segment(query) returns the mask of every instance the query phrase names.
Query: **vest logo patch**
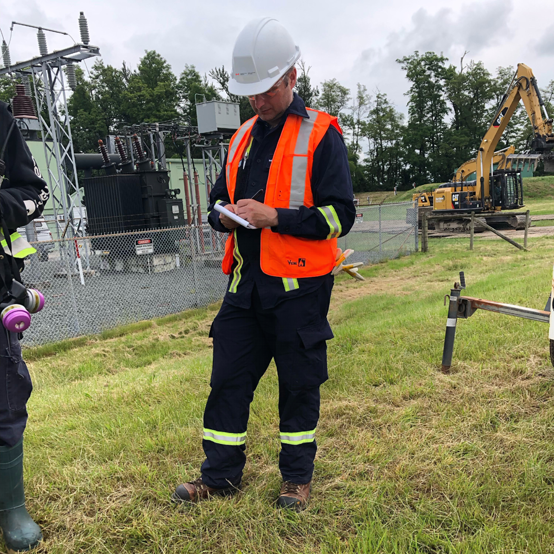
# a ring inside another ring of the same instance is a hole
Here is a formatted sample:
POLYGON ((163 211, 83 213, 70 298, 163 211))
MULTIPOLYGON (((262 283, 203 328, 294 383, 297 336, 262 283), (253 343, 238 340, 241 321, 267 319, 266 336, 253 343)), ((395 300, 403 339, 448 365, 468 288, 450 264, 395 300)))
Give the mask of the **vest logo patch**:
POLYGON ((306 259, 304 258, 298 258, 298 260, 296 261, 289 259, 287 259, 289 265, 294 266, 301 267, 305 267, 306 265, 306 259))

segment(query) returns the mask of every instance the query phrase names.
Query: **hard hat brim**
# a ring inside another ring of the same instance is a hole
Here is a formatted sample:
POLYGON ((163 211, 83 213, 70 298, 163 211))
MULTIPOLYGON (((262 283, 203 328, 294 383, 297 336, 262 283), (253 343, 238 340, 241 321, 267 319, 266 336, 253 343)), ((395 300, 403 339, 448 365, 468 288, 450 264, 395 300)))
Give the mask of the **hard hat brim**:
POLYGON ((235 75, 231 75, 228 84, 229 93, 240 96, 252 96, 265 93, 273 87, 294 65, 300 57, 300 50, 297 48, 297 52, 291 64, 276 75, 253 83, 241 83, 236 80, 235 75))

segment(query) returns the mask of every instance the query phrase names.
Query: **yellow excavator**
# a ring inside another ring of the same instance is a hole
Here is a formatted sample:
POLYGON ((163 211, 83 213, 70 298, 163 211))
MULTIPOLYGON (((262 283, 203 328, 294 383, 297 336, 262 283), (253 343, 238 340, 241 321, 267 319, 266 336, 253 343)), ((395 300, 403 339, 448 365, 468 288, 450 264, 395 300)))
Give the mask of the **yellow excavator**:
MULTIPOLYGON (((498 169, 506 169, 511 161, 510 157, 515 155, 515 146, 510 146, 494 153, 492 163, 498 169)), ((460 183, 465 181, 471 176, 477 172, 477 158, 472 158, 461 165, 457 170, 454 182, 460 183)), ((433 206, 433 193, 436 191, 428 191, 413 194, 413 201, 418 201, 418 208, 428 208, 433 206)), ((443 188, 451 187, 453 183, 446 183, 437 187, 437 191, 443 188)))
MULTIPOLYGON (((518 68, 501 102, 492 123, 481 142, 476 158, 468 161, 458 168, 455 179, 451 182, 443 184, 430 193, 414 194, 414 200, 418 201, 419 212, 426 211, 436 214, 449 214, 474 212, 487 222, 487 215, 497 214, 491 221, 507 224, 517 228, 524 221, 524 216, 506 214, 506 217, 498 217, 498 213, 507 210, 515 210, 523 207, 523 190, 520 165, 526 163, 535 165, 542 159, 548 172, 554 169, 554 136, 552 130, 552 120, 548 115, 532 70, 524 64, 518 64, 518 68), (533 127, 533 137, 530 151, 523 154, 515 154, 515 149, 511 147, 502 151, 495 152, 496 147, 521 99, 533 127), (473 173, 477 174, 475 180, 466 180, 473 173)), ((435 222, 435 229, 457 231, 464 230, 468 224, 466 220, 439 220, 435 222)))

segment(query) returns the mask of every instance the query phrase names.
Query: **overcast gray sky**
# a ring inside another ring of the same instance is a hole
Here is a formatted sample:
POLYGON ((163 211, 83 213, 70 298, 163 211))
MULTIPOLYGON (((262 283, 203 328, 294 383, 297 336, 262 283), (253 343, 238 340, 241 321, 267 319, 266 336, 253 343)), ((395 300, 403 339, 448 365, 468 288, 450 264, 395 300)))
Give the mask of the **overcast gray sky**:
MULTIPOLYGON (((224 65, 230 70, 233 41, 247 21, 255 17, 270 16, 277 18, 289 31, 301 49, 305 61, 311 68, 310 75, 314 84, 334 77, 354 91, 358 82, 365 84, 370 92, 377 90, 386 93, 400 111, 405 111, 405 91, 409 86, 396 59, 411 54, 416 50, 441 52, 457 65, 465 51, 469 52, 465 60, 481 60, 491 72, 500 66, 514 66, 521 61, 532 68, 540 86, 546 86, 554 77, 554 0, 471 0, 455 3, 450 0, 345 0, 341 2, 320 0, 286 0, 267 2, 248 0, 219 1, 211 0, 190 1, 176 0, 99 0, 84 2, 77 0, 0 0, 0 28, 9 41, 11 21, 15 21, 63 30, 79 40, 78 15, 83 10, 88 20, 91 43, 99 47, 105 62, 120 67, 124 60, 134 69, 145 50, 154 49, 167 59, 176 74, 180 73, 186 64, 194 64, 203 75, 213 67, 224 65)), ((12 63, 38 55, 36 30, 15 26, 10 45, 12 63)), ((52 50, 73 44, 68 37, 47 33, 48 48, 52 50)))

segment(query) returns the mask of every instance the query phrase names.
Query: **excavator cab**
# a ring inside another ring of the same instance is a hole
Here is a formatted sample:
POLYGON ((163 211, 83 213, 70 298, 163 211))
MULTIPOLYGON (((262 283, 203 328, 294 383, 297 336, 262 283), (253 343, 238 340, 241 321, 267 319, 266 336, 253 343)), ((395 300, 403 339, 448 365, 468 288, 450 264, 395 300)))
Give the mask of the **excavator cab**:
POLYGON ((490 190, 492 206, 494 210, 509 210, 518 209, 524 206, 523 199, 523 187, 521 174, 521 170, 507 169, 509 170, 497 170, 491 178, 491 185, 490 190))

